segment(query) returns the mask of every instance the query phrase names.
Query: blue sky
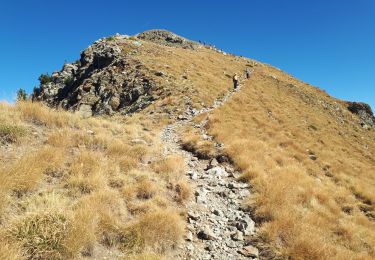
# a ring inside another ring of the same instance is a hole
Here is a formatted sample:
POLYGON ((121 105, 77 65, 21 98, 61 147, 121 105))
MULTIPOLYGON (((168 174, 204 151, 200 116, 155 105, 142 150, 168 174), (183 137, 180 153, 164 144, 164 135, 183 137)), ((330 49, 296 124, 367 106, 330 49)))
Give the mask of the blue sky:
POLYGON ((38 84, 37 78, 42 73, 59 70, 65 61, 71 62, 79 58, 79 52, 99 38, 117 33, 126 34, 134 34, 151 28, 162 28, 170 30, 191 39, 204 41, 230 52, 259 60, 276 66, 307 82, 326 90, 331 95, 339 98, 368 102, 375 110, 375 0, 316 0, 312 1, 284 0, 196 1, 150 1, 80 0, 50 1, 34 0, 0 0, 0 46, 1 50, 0 67, 0 100, 12 100, 18 87, 29 91, 38 84))

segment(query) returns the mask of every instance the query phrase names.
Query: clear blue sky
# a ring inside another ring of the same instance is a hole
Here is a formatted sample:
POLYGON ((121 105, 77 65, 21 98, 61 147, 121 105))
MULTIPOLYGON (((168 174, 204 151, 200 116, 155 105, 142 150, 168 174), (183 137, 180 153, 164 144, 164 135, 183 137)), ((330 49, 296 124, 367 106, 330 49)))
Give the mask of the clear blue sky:
POLYGON ((320 87, 336 97, 367 102, 375 109, 375 0, 253 0, 231 1, 169 1, 155 1, 75 0, 56 1, 26 0, 0 0, 0 46, 1 50, 0 67, 0 100, 12 100, 18 88, 25 88, 28 92, 38 83, 37 78, 41 73, 59 70, 64 62, 78 60, 80 52, 98 38, 118 33, 131 35, 148 29, 159 28, 168 29, 186 37, 211 43, 229 52, 253 58, 276 66, 307 82, 320 87))

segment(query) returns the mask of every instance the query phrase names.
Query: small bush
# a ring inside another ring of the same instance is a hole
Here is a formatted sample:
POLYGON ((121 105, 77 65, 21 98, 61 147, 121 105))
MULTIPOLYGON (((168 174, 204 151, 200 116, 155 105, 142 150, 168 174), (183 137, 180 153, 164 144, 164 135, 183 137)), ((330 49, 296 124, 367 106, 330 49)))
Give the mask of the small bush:
POLYGON ((113 41, 116 39, 112 36, 110 36, 104 39, 107 41, 113 41))
POLYGON ((72 85, 72 84, 74 80, 73 76, 71 76, 67 77, 64 81, 64 84, 68 86, 72 85))
POLYGON ((25 101, 28 97, 28 96, 25 90, 23 89, 19 89, 17 92, 17 101, 25 101))
POLYGON ((41 74, 38 79, 39 80, 41 85, 44 85, 51 82, 52 81, 52 77, 47 73, 45 74, 41 74))
POLYGON ((174 189, 176 193, 175 198, 174 198, 177 202, 182 203, 186 201, 190 198, 192 194, 192 190, 189 184, 186 180, 181 180, 179 181, 178 181, 174 188, 174 189))
POLYGON ((67 217, 60 213, 47 212, 47 213, 32 214, 20 220, 12 226, 9 233, 12 238, 20 243, 29 258, 36 259, 61 259, 66 250, 65 246, 63 244, 64 238, 69 226, 69 221, 67 217))
POLYGON ((184 227, 183 222, 178 214, 174 212, 166 210, 158 210, 144 215, 138 220, 138 221, 124 230, 121 241, 122 243, 122 249, 128 252, 140 252, 146 249, 150 249, 159 253, 163 253, 175 247, 180 240, 184 231, 184 227))
POLYGON ((23 137, 26 133, 26 129, 23 127, 16 125, 11 125, 6 123, 0 122, 0 142, 3 143, 3 142, 8 143, 13 143, 19 141, 21 137, 23 137))

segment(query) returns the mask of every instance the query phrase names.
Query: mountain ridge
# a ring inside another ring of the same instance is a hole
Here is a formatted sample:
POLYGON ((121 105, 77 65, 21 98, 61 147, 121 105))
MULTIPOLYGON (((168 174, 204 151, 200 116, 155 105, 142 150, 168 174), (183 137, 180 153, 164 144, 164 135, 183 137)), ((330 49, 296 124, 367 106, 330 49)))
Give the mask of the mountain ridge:
MULTIPOLYGON (((35 100, 42 100, 53 106, 60 106, 66 109, 78 110, 87 116, 94 114, 110 114, 120 109, 124 113, 138 111, 152 103, 163 93, 156 90, 156 95, 152 95, 156 87, 150 78, 146 77, 147 72, 142 69, 141 62, 133 57, 132 53, 138 52, 142 41, 150 42, 169 47, 193 50, 205 48, 225 55, 229 55, 211 46, 206 46, 189 40, 166 30, 154 29, 131 36, 117 34, 97 41, 82 52, 80 60, 72 64, 65 64, 60 72, 53 72, 49 83, 43 84, 35 90, 31 97, 35 100), (114 91, 106 91, 106 87, 109 83, 117 85, 114 91), (128 54, 118 46, 125 43, 128 54), (89 92, 92 87, 96 88, 94 93, 89 92), (141 101, 136 100, 141 97, 141 101), (76 103, 84 104, 80 106, 76 103)), ((342 101, 343 105, 347 107, 351 112, 358 115, 362 121, 363 127, 375 127, 375 118, 369 105, 361 102, 342 101)), ((160 72, 154 72, 161 77, 160 72)), ((253 61, 256 65, 261 63, 253 61)))

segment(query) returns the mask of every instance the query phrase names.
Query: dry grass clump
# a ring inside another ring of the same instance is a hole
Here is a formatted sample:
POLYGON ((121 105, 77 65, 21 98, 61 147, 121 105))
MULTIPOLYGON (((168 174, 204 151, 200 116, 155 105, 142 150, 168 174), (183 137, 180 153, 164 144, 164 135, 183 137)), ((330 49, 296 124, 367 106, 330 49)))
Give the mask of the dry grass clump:
POLYGON ((158 174, 159 174, 169 181, 172 179, 178 179, 182 176, 184 172, 185 166, 184 158, 182 156, 178 155, 170 155, 160 160, 153 162, 151 168, 158 174))
POLYGON ((14 143, 20 141, 21 138, 26 135, 27 132, 25 128, 19 125, 11 124, 4 122, 0 120, 0 143, 14 143))
POLYGON ((129 251, 138 252, 147 249, 151 249, 156 252, 163 253, 174 248, 182 237, 184 226, 183 222, 180 217, 176 212, 167 210, 158 210, 146 214, 141 217, 123 231, 121 242, 122 246, 125 251, 129 251))
POLYGON ((240 92, 234 94, 230 101, 209 116, 208 131, 225 145, 225 151, 233 160, 238 168, 244 172, 240 179, 251 181, 254 193, 249 203, 253 209, 254 217, 261 225, 259 235, 264 244, 263 257, 271 258, 270 249, 274 254, 295 259, 371 259, 375 257, 375 224, 373 219, 375 200, 373 171, 375 164, 373 155, 375 151, 373 132, 366 132, 353 123, 352 115, 341 107, 333 112, 321 105, 324 102, 336 104, 334 100, 320 91, 289 76, 269 67, 262 67, 245 83, 240 92), (348 123, 341 123, 338 119, 341 115, 348 123), (273 73, 277 80, 267 75, 273 73), (290 88, 291 83, 297 88, 290 88))
POLYGON ((56 212, 45 212, 47 213, 32 214, 21 219, 12 225, 9 231, 9 234, 13 239, 21 244, 27 256, 34 259, 62 259, 66 249, 63 243, 70 224, 69 219, 64 214, 56 212))
POLYGON ((181 179, 176 183, 174 187, 172 187, 175 192, 175 196, 174 199, 179 203, 183 203, 187 201, 192 195, 192 189, 189 183, 185 179, 181 179))
POLYGON ((192 153, 196 155, 198 158, 203 159, 208 159, 213 158, 217 156, 217 150, 215 147, 214 142, 207 140, 202 140, 202 139, 201 135, 193 131, 186 131, 183 135, 182 143, 183 149, 192 153))

